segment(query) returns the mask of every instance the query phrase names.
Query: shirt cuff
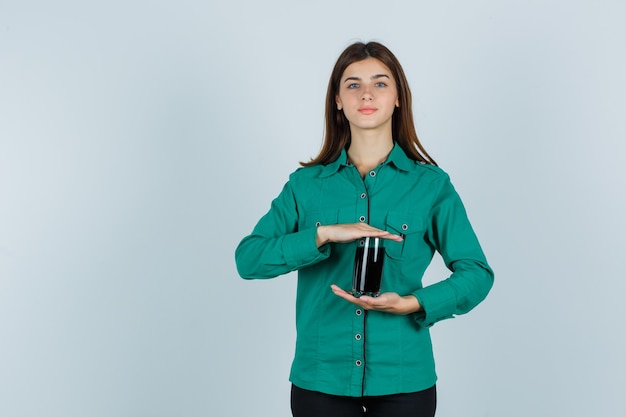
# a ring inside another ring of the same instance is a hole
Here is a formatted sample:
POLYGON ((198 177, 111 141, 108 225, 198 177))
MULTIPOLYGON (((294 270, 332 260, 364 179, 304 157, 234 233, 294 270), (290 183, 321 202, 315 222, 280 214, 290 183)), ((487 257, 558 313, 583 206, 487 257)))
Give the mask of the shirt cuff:
POLYGON ((418 290, 413 293, 422 307, 422 311, 414 313, 414 318, 417 323, 423 327, 430 327, 438 321, 454 317, 453 313, 456 308, 456 295, 454 290, 448 283, 444 281, 426 287, 418 290))
POLYGON ((331 250, 330 245, 326 244, 319 248, 317 247, 316 242, 317 228, 311 228, 302 231, 290 234, 285 236, 282 243, 282 248, 286 263, 291 266, 299 269, 316 263, 329 257, 331 250))

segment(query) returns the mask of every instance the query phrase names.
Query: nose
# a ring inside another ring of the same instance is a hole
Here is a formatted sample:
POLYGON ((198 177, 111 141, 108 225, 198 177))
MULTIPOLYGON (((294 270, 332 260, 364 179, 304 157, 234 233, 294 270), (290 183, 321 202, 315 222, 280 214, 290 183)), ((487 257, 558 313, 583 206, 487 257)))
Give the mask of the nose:
POLYGON ((362 100, 365 101, 369 101, 373 100, 373 97, 369 89, 370 88, 366 88, 363 92, 362 96, 362 100))

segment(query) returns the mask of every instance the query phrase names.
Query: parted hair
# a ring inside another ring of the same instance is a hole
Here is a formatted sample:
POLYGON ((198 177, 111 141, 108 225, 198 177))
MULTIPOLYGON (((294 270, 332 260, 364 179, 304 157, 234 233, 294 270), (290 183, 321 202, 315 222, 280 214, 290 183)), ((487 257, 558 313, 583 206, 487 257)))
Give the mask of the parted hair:
POLYGON ((343 112, 337 109, 336 98, 339 93, 341 78, 345 70, 350 64, 364 60, 371 57, 376 59, 389 68, 396 83, 398 95, 399 107, 395 108, 392 118, 392 133, 394 141, 402 148, 408 157, 416 161, 437 165, 433 158, 428 154, 418 139, 413 119, 412 104, 412 97, 405 74, 397 58, 388 48, 377 42, 366 43, 358 42, 347 47, 340 55, 332 71, 328 85, 325 106, 325 129, 323 145, 319 155, 308 162, 301 162, 301 166, 325 165, 334 161, 339 157, 341 150, 349 146, 351 139, 351 135, 349 123, 343 112))

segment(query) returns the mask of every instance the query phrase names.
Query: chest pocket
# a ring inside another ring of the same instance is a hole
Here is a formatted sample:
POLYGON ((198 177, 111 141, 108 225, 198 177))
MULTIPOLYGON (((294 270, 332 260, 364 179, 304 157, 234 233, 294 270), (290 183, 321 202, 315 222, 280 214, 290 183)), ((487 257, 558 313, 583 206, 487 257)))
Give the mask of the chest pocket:
POLYGON ((386 230, 397 235, 404 235, 403 242, 397 242, 389 240, 385 241, 385 249, 386 253, 390 258, 401 259, 415 254, 411 248, 417 250, 419 243, 423 241, 427 226, 425 217, 418 215, 408 215, 403 213, 393 212, 388 212, 386 220, 386 230))

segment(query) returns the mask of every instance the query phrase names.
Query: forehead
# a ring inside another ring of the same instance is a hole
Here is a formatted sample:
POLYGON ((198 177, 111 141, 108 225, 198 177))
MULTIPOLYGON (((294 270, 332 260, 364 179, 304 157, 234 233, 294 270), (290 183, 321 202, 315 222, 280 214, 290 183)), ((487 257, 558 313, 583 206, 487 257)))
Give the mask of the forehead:
POLYGON ((354 62, 346 67, 342 78, 348 77, 369 78, 372 76, 384 74, 393 79, 390 69, 376 58, 369 57, 364 60, 354 62))

